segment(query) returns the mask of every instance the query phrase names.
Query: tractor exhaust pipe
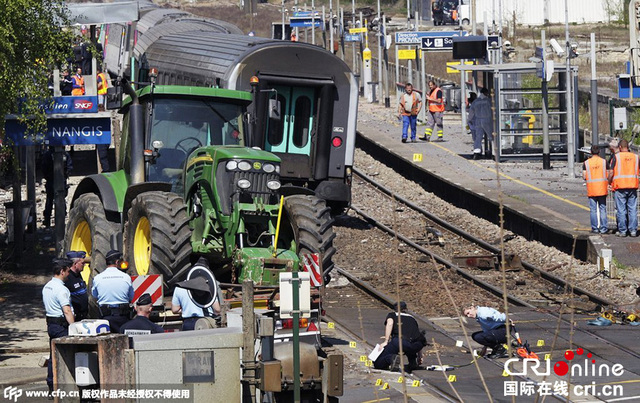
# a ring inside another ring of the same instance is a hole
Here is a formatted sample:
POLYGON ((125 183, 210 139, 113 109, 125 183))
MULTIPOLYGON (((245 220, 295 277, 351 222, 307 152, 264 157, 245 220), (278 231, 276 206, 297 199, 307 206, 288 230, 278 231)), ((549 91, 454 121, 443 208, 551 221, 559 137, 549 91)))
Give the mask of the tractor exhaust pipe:
POLYGON ((123 79, 122 81, 125 92, 132 98, 132 102, 129 108, 129 118, 131 146, 131 165, 130 169, 131 181, 133 185, 145 182, 144 171, 144 108, 139 102, 137 95, 128 80, 123 79))

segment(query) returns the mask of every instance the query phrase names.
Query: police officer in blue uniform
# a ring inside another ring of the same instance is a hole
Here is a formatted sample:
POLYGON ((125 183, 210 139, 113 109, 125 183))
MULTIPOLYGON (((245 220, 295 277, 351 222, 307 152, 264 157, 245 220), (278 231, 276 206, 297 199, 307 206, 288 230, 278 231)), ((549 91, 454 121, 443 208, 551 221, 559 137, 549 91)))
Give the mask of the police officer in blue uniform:
POLYGON ((135 318, 127 322, 123 325, 120 328, 121 333, 132 335, 159 333, 163 333, 164 329, 158 325, 152 322, 149 318, 153 308, 151 296, 148 292, 141 295, 136 303, 136 312, 137 314, 135 318))
POLYGON ((121 326, 129 320, 131 311, 130 304, 134 296, 134 292, 130 276, 119 269, 119 264, 122 260, 122 253, 116 250, 110 250, 106 256, 106 269, 95 277, 93 281, 92 294, 97 300, 99 306, 102 319, 108 320, 112 333, 119 333, 121 326))
MULTIPOLYGON (((183 321, 182 330, 185 331, 194 330, 196 321, 200 318, 204 317, 205 313, 203 309, 196 305, 190 297, 187 290, 180 287, 176 287, 172 299, 172 312, 175 314, 181 314, 183 321)), ((219 315, 221 310, 221 291, 218 283, 217 286, 217 295, 216 300, 211 307, 214 315, 219 315)), ((201 266, 209 268, 208 262, 205 257, 200 257, 194 267, 201 266)))
POLYGON ((66 288, 64 283, 69 274, 70 268, 74 263, 68 259, 54 259, 53 264, 53 277, 44 287, 42 293, 46 315, 47 331, 50 341, 50 357, 48 365, 48 372, 46 380, 50 392, 53 392, 53 377, 52 362, 53 356, 51 350, 51 340, 62 337, 67 336, 69 324, 74 323, 74 317, 71 305, 71 298, 70 291, 66 288))
POLYGON ((85 264, 84 260, 86 256, 86 252, 82 251, 70 251, 66 253, 67 259, 70 259, 73 263, 70 269, 69 274, 64 283, 70 292, 72 306, 75 317, 75 321, 80 321, 88 317, 88 295, 86 283, 83 279, 81 274, 85 264))

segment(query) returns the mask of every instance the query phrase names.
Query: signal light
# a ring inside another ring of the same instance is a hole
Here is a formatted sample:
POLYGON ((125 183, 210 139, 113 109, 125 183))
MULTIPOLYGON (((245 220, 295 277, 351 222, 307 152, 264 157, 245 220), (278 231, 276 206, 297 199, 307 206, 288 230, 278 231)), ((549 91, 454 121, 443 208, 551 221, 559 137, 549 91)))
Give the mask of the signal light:
POLYGON ((257 76, 252 76, 250 79, 250 84, 253 85, 257 85, 259 82, 259 80, 257 76))
MULTIPOLYGON (((282 329, 293 329, 293 319, 284 319, 286 320, 282 320, 282 329)), ((303 319, 299 319, 299 328, 304 329, 302 328, 307 328, 308 324, 309 323, 307 318, 301 318, 303 319)))
POLYGON ((333 137, 332 142, 333 147, 340 147, 342 144, 342 139, 339 137, 333 137))
POLYGON ((158 73, 158 69, 154 67, 149 70, 149 76, 152 77, 157 77, 158 73))
POLYGON ((123 270, 127 270, 129 266, 127 261, 122 260, 120 263, 120 269, 123 270))

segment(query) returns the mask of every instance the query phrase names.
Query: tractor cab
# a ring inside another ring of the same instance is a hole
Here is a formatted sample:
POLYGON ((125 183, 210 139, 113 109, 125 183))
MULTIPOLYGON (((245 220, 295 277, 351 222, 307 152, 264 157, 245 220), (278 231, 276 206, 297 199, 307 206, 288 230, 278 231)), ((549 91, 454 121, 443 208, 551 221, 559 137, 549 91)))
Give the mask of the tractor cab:
MULTIPOLYGON (((211 88, 204 88, 169 86, 146 86, 138 93, 139 101, 144 111, 144 142, 145 182, 166 182, 171 183, 173 191, 179 193, 182 189, 181 179, 185 161, 195 149, 207 146, 244 146, 246 125, 244 119, 247 105, 251 102, 251 95, 243 92, 211 88)), ((129 172, 130 163, 131 131, 129 125, 128 101, 126 101, 121 111, 124 115, 123 120, 123 136, 120 151, 119 168, 129 172)))

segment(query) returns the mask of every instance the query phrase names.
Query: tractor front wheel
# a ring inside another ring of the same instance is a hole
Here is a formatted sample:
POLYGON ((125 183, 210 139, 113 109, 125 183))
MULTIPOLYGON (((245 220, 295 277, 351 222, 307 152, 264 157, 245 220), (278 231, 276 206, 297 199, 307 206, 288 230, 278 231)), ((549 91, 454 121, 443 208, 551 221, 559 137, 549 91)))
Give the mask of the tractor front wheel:
POLYGON ((185 202, 181 197, 174 193, 154 191, 140 194, 132 202, 124 228, 125 257, 129 262, 129 273, 133 275, 162 274, 166 288, 170 280, 177 275, 182 275, 190 265, 191 248, 190 239, 191 232, 189 228, 185 202))
MULTIPOLYGON (((290 236, 292 236, 297 245, 297 252, 299 256, 310 253, 318 253, 321 255, 323 271, 327 273, 334 267, 332 258, 336 251, 333 245, 335 234, 332 227, 333 221, 330 208, 326 206, 326 202, 323 200, 314 196, 304 195, 293 195, 285 198, 284 207, 286 214, 283 229, 287 228, 291 230, 290 236)), ((285 244, 278 247, 289 248, 287 236, 283 239, 285 244)), ((327 283, 329 279, 327 274, 324 279, 327 283)))

